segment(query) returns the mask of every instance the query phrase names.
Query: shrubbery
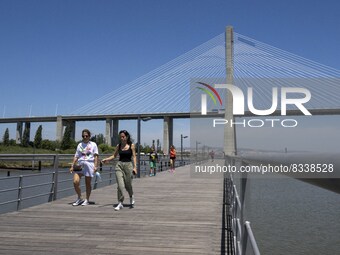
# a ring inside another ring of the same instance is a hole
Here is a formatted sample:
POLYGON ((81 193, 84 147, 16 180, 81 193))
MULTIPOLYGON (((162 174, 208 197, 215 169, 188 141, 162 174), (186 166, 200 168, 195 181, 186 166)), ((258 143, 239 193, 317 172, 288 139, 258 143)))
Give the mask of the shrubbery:
POLYGON ((106 144, 100 144, 99 146, 98 144, 99 153, 106 154, 113 153, 115 149, 115 147, 110 146, 106 144))
POLYGON ((60 142, 58 141, 51 141, 47 139, 43 139, 45 140, 42 140, 41 144, 41 148, 43 149, 52 150, 50 151, 55 151, 60 148, 60 142))

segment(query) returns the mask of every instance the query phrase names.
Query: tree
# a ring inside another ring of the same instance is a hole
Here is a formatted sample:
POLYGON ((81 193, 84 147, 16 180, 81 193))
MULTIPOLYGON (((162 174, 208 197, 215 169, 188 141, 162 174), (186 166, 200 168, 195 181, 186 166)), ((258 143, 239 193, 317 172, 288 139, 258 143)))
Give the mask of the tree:
POLYGON ((34 140, 34 144, 35 148, 41 148, 42 144, 42 125, 39 125, 39 126, 36 132, 34 140))
POLYGON ((65 130, 63 138, 61 144, 61 149, 64 150, 72 148, 74 143, 73 139, 71 138, 72 130, 73 132, 71 125, 69 124, 67 124, 65 130))
POLYGON ((25 127, 22 140, 22 145, 23 147, 27 147, 29 146, 29 142, 30 130, 29 126, 26 122, 25 127))
POLYGON ((105 143, 105 139, 103 134, 98 134, 91 138, 91 141, 95 142, 97 145, 103 144, 105 143))
POLYGON ((3 143, 5 146, 9 146, 10 145, 9 134, 9 130, 10 129, 6 128, 3 138, 3 143))

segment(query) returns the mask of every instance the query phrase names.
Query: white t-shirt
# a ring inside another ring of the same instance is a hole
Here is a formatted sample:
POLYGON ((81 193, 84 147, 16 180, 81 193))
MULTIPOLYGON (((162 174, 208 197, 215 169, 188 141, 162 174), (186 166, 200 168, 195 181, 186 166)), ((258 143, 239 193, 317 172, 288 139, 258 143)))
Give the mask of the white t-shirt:
POLYGON ((98 148, 96 143, 91 141, 90 141, 87 143, 82 142, 78 144, 77 149, 75 155, 78 159, 78 163, 80 161, 82 161, 94 162, 94 156, 97 155, 98 155, 98 148))

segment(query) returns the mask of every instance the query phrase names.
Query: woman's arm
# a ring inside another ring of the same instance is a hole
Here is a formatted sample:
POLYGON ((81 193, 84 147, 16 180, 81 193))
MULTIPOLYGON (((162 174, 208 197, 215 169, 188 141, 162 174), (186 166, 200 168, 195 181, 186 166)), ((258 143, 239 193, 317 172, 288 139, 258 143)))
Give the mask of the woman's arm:
POLYGON ((77 157, 78 153, 79 149, 78 151, 79 144, 78 144, 75 155, 73 159, 73 161, 69 170, 70 170, 71 174, 73 172, 74 168, 74 166, 77 162, 79 157, 77 157))
POLYGON ((115 158, 116 157, 118 153, 118 149, 119 145, 117 145, 113 154, 114 155, 110 155, 112 156, 106 158, 102 160, 103 163, 107 163, 106 162, 111 160, 115 158))
POLYGON ((131 146, 133 161, 134 166, 133 170, 134 174, 137 174, 137 169, 136 154, 135 146, 133 143, 131 146))
POLYGON ((100 155, 96 154, 94 156, 94 172, 96 172, 98 168, 98 162, 99 156, 100 155))
POLYGON ((74 164, 75 166, 78 160, 78 157, 75 156, 73 159, 73 161, 69 170, 71 173, 72 173, 74 169, 74 164))

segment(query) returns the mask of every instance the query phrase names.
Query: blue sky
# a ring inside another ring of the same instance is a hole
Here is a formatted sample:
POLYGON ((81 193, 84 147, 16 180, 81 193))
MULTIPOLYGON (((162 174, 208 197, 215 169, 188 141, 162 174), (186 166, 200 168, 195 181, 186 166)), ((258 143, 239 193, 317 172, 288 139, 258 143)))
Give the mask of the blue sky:
MULTIPOLYGON (((340 33, 340 2, 335 0, 317 1, 297 0, 278 1, 268 0, 247 1, 235 0, 134 0, 130 1, 102 0, 98 1, 80 0, 65 1, 37 0, 0 0, 0 86, 1 92, 0 117, 31 116, 66 114, 90 102, 156 68, 219 34, 223 33, 226 25, 232 25, 236 32, 334 68, 340 69, 340 53, 339 49, 340 33)), ((151 137, 162 139, 161 122, 142 123, 146 133, 154 126, 158 129, 144 139, 148 144, 151 137)), ((90 126, 95 133, 104 131, 104 123, 81 123, 79 129, 90 126)), ((175 138, 189 130, 185 122, 176 121, 175 126, 175 138)), ((55 135, 55 125, 44 125, 43 135, 48 138, 55 135)), ((14 125, 0 125, 0 136, 7 126, 11 128, 10 135, 14 137, 14 125)), ((130 121, 120 127, 134 130, 136 125, 130 121)), ((35 127, 31 129, 34 135, 35 127)))

